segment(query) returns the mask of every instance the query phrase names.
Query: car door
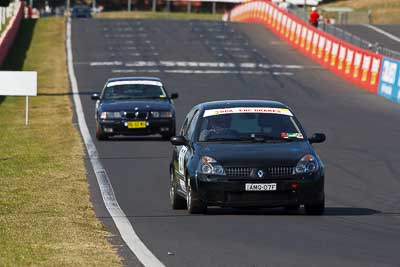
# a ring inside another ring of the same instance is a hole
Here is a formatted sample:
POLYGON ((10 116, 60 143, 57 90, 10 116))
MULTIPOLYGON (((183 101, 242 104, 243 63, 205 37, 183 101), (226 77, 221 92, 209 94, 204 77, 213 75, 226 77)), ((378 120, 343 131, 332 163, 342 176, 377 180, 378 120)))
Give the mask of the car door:
POLYGON ((197 107, 190 112, 185 120, 181 130, 180 135, 185 137, 188 141, 188 145, 175 146, 176 152, 175 175, 177 190, 182 193, 186 194, 186 168, 188 160, 192 157, 193 153, 193 149, 191 144, 191 140, 197 120, 199 112, 197 107))

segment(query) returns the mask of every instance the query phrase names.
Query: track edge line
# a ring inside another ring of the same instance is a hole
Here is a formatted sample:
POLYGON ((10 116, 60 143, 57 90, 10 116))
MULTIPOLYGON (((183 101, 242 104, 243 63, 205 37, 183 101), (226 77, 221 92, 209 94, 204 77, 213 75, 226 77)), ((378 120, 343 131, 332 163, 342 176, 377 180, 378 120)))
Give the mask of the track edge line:
POLYGON ((83 109, 79 94, 79 90, 73 66, 73 61, 71 35, 71 19, 68 18, 67 23, 66 40, 68 75, 73 96, 74 104, 80 131, 84 143, 98 183, 104 204, 120 234, 122 238, 131 251, 135 254, 138 259, 144 266, 157 267, 165 266, 146 246, 141 240, 134 230, 132 225, 119 205, 116 199, 114 191, 110 182, 109 178, 98 157, 98 153, 89 132, 84 115, 83 109))

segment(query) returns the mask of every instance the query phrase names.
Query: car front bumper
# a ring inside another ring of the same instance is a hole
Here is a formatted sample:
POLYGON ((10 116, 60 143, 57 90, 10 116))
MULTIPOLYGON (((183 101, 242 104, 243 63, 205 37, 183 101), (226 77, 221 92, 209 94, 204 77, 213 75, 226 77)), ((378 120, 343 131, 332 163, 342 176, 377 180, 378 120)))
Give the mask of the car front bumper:
POLYGON ((324 177, 318 174, 315 174, 311 176, 305 177, 270 179, 240 179, 234 178, 230 179, 230 177, 213 179, 200 175, 195 180, 191 188, 196 188, 200 199, 209 206, 236 207, 277 207, 295 205, 319 203, 324 197, 324 177), (246 191, 245 187, 247 183, 260 184, 267 184, 276 183, 276 191, 246 191))
POLYGON ((146 128, 128 128, 128 121, 124 120, 117 121, 109 120, 105 120, 97 121, 97 127, 101 128, 101 131, 105 134, 110 136, 117 135, 126 135, 128 136, 141 135, 164 134, 175 133, 175 119, 171 118, 167 119, 160 119, 146 120, 146 128))

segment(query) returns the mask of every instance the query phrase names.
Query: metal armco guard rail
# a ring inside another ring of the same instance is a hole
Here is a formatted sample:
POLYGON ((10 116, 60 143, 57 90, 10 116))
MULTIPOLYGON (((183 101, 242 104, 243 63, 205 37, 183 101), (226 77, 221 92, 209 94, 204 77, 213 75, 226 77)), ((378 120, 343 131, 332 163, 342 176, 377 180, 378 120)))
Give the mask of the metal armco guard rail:
POLYGON ((6 29, 5 30, 2 34, 0 38, 0 66, 4 61, 13 43, 18 32, 21 21, 23 17, 24 7, 23 2, 18 2, 16 12, 9 22, 6 29))
POLYGON ((258 0, 245 3, 237 6, 228 13, 224 15, 223 20, 228 21, 236 21, 258 23, 262 24, 297 49, 323 66, 345 79, 373 93, 384 96, 394 101, 400 102, 400 62, 390 59, 385 58, 381 55, 372 52, 358 47, 335 37, 308 24, 297 17, 278 7, 272 2, 266 0, 262 1, 258 0), (384 81, 381 81, 381 72, 383 75, 384 81))

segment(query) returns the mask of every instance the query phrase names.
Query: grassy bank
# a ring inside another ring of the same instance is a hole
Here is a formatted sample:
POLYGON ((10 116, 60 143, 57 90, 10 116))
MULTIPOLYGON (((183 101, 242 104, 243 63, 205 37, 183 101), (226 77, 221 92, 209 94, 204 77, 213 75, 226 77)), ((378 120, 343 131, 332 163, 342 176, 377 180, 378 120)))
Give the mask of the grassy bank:
POLYGON ((191 20, 189 19, 198 20, 221 20, 222 16, 221 14, 196 13, 176 12, 160 12, 138 11, 134 11, 130 12, 124 11, 120 11, 116 12, 103 12, 95 15, 96 18, 123 18, 146 19, 172 19, 191 20))
POLYGON ((368 11, 370 8, 372 11, 372 24, 400 24, 400 0, 338 0, 325 5, 321 5, 321 7, 350 7, 357 11, 368 11))
POLYGON ((50 18, 46 19, 23 21, 19 35, 3 69, 24 70, 34 70, 38 72, 38 90, 39 96, 30 98, 30 127, 24 127, 24 97, 8 97, 0 100, 0 256, 0 266, 26 266, 33 265, 56 266, 119 266, 121 262, 114 249, 107 241, 108 234, 95 215, 89 197, 88 183, 83 159, 84 155, 83 148, 77 129, 72 124, 72 110, 69 94, 66 67, 65 42, 65 24, 63 18, 50 18))

